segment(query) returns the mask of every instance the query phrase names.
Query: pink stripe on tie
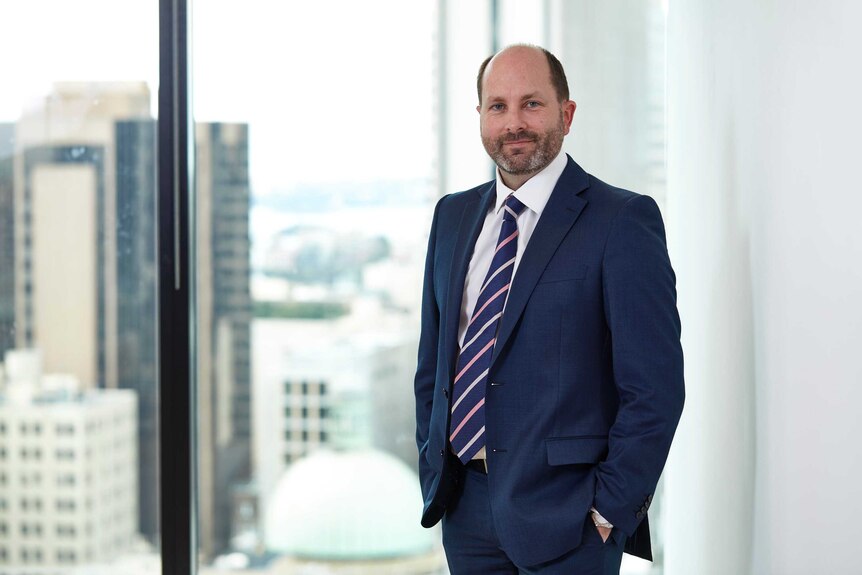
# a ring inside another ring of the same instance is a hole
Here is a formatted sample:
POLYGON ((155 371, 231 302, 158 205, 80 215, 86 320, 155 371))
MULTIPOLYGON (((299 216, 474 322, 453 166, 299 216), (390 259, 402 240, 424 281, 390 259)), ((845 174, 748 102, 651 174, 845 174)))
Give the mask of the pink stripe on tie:
POLYGON ((453 385, 459 380, 462 376, 489 348, 493 346, 496 340, 492 338, 481 351, 477 353, 463 369, 459 373, 454 380, 453 385))
POLYGON ((478 318, 481 313, 488 305, 509 288, 510 284, 506 284, 487 301, 479 310, 475 311, 469 323, 468 322, 468 327, 478 318))
POLYGON ((463 427, 485 402, 484 396, 464 418, 458 426, 452 433, 450 436, 450 441, 454 439, 459 432, 463 427))
POLYGON ((518 230, 516 229, 512 234, 505 239, 500 242, 497 247, 494 253, 495 253, 499 252, 501 248, 518 236, 518 230))

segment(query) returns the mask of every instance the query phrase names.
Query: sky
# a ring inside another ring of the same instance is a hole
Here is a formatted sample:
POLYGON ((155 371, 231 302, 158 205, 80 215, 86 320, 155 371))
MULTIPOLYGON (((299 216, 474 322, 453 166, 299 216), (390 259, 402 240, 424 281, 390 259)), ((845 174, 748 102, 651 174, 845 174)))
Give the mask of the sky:
MULTIPOLYGON (((193 100, 196 120, 249 122, 252 188, 256 195, 316 182, 394 180, 430 177, 433 163, 433 67, 434 17, 432 2, 321 0, 310 2, 199 0, 193 3, 193 100)), ((150 87, 156 114, 158 75, 158 3, 151 0, 30 0, 23 2, 0 2, 0 22, 14 22, 0 36, 0 78, 0 122, 15 122, 23 109, 38 103, 55 81, 146 81, 150 87)))

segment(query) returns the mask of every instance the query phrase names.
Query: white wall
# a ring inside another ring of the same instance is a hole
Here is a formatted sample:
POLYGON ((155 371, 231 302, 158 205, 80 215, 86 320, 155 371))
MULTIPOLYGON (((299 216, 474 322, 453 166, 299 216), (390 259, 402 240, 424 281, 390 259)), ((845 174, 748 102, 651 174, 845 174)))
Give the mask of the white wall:
POLYGON ((862 463, 858 442, 862 434, 862 233, 862 193, 858 172, 862 149, 862 90, 856 54, 862 53, 862 4, 836 0, 805 3, 690 0, 670 3, 668 26, 668 209, 671 252, 677 271, 686 358, 687 405, 667 470, 666 574, 749 574, 860 573, 862 562, 853 544, 862 507, 862 463))

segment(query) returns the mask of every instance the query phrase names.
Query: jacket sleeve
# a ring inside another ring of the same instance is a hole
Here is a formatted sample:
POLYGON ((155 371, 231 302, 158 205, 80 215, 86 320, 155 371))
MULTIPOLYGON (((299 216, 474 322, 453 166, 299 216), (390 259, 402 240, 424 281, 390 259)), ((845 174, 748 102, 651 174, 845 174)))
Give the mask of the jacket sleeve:
POLYGON ((663 223, 657 204, 649 196, 635 196, 622 207, 611 226, 605 249, 602 272, 605 315, 610 332, 613 374, 620 401, 616 418, 610 430, 608 457, 598 465, 594 507, 614 525, 630 536, 646 514, 668 453, 684 402, 683 358, 680 340, 681 327, 676 305, 675 276, 668 257, 663 223))
POLYGON ((427 458, 428 439, 433 402, 437 368, 440 321, 440 313, 434 290, 434 268, 436 235, 441 199, 435 208, 430 232, 425 265, 421 311, 421 322, 417 368, 414 380, 414 389, 416 404, 416 441, 419 454, 418 466, 423 498, 427 501, 434 473, 430 468, 427 458))

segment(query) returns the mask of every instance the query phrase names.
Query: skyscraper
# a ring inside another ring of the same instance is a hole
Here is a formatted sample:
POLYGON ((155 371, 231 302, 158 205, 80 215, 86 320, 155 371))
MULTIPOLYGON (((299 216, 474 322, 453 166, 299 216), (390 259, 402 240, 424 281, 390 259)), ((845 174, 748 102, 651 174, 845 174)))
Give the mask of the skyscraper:
POLYGON ((249 212, 250 195, 248 169, 248 126, 243 124, 210 123, 196 125, 196 206, 197 331, 199 508, 200 542, 205 557, 211 557, 227 548, 231 532, 232 487, 250 479, 251 379, 250 352, 250 322, 251 318, 249 212))
POLYGON ((0 259, 14 255, 14 299, 0 292, 0 306, 14 301, 15 347, 41 349, 46 372, 72 374, 84 388, 129 388, 138 392, 138 488, 139 531, 154 541, 158 534, 157 411, 155 225, 155 122, 150 116, 150 92, 144 83, 61 83, 35 108, 24 113, 15 132, 14 180, 14 209, 0 209, 0 217, 14 216, 14 247, 0 245, 0 259))
MULTIPOLYGON (((128 388, 138 393, 139 484, 140 532, 155 542, 159 531, 158 520, 157 287, 156 228, 156 124, 150 115, 150 92, 143 83, 60 83, 41 105, 26 112, 16 126, 0 125, 0 319, 0 348, 40 348, 47 372, 72 374, 87 388, 128 388)), ((199 124, 196 134, 198 151, 196 220, 198 427, 200 541, 205 556, 211 557, 227 548, 231 531, 231 488, 250 479, 250 345, 248 132, 246 124, 199 124)))
POLYGON ((6 123, 0 123, 0 356, 14 347, 14 323, 15 309, 14 305, 15 277, 14 254, 14 235, 15 231, 14 220, 13 157, 14 145, 14 124, 6 123))

